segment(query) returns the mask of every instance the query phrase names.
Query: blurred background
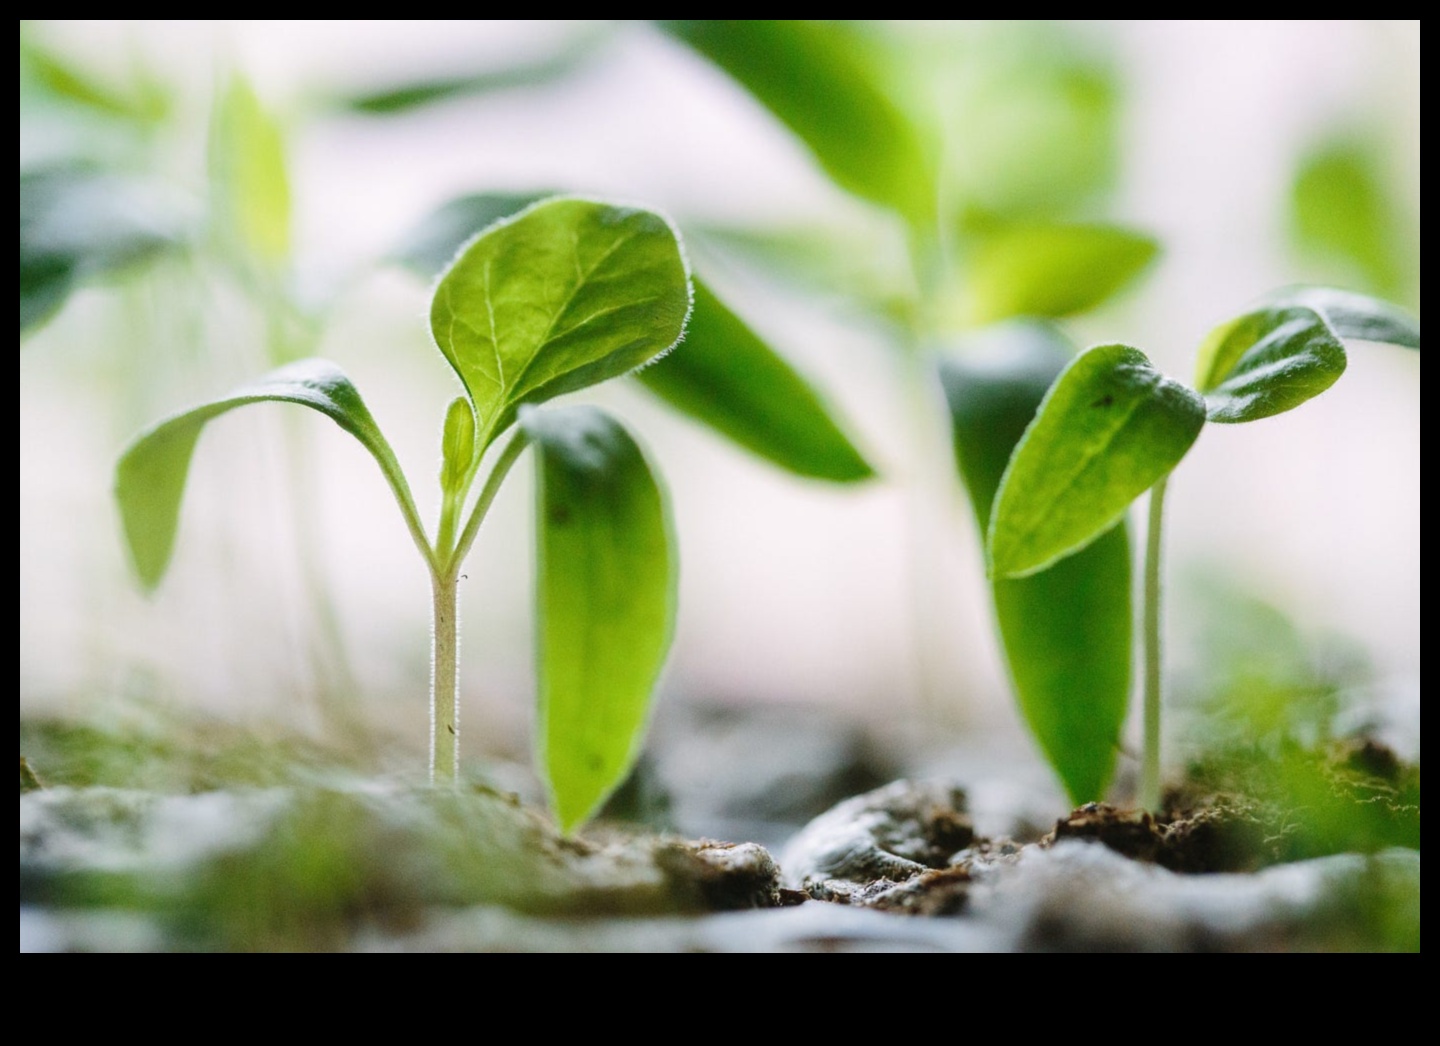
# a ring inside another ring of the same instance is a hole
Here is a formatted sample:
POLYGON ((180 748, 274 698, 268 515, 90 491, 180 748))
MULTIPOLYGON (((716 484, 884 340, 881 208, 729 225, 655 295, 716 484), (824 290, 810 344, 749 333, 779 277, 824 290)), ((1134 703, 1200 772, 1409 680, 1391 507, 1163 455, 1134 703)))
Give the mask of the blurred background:
MULTIPOLYGON (((977 531, 950 458, 938 386, 916 363, 926 338, 957 338, 1017 313, 1053 316, 1078 346, 1123 340, 1187 383, 1199 339, 1264 293, 1291 282, 1328 282, 1419 308, 1419 21, 1316 21, 859 24, 845 27, 837 68, 870 70, 888 102, 922 128, 943 196, 938 269, 906 243, 903 223, 829 154, 793 133, 771 102, 709 60, 693 29, 634 22, 64 22, 21 22, 20 713, 120 722, 179 708, 334 740, 348 731, 419 767, 427 743, 428 577, 378 470, 351 438, 317 416, 267 404, 228 416, 207 429, 195 457, 171 572, 152 599, 141 596, 129 573, 111 494, 114 461, 142 427, 302 355, 324 355, 346 368, 390 440, 433 527, 441 418, 459 386, 430 338, 424 248, 446 240, 445 204, 472 194, 574 192, 641 203, 672 215, 710 286, 810 383, 878 477, 852 484, 800 477, 738 447, 626 380, 584 393, 632 423, 669 484, 682 553, 681 611, 661 707, 785 708, 933 738, 975 736, 1028 752, 997 649, 977 531), (1084 301, 1007 300, 994 231, 1055 221, 1098 223, 1145 247, 1084 301)), ((1419 353, 1358 344, 1342 381, 1303 409, 1250 426, 1209 426, 1170 484, 1168 551, 1170 671, 1199 693, 1259 648, 1315 674, 1334 670, 1395 722, 1419 724, 1419 353)), ((513 472, 478 540, 460 589, 465 753, 527 757, 532 710, 530 473, 513 472)))

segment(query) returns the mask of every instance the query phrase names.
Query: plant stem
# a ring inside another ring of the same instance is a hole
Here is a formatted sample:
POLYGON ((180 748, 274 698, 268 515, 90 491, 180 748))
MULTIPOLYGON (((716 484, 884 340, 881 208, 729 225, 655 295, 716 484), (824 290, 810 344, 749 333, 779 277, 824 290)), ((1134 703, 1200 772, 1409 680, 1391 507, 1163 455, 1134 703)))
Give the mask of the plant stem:
POLYGON ((432 573, 432 647, 430 777, 432 785, 443 784, 455 787, 458 779, 458 623, 457 576, 453 570, 432 573))
POLYGON ((1144 646, 1144 746, 1139 799, 1140 806, 1147 811, 1158 812, 1161 804, 1160 755, 1161 671, 1160 626, 1162 517, 1168 475, 1155 484, 1150 491, 1144 582, 1143 642, 1144 646))

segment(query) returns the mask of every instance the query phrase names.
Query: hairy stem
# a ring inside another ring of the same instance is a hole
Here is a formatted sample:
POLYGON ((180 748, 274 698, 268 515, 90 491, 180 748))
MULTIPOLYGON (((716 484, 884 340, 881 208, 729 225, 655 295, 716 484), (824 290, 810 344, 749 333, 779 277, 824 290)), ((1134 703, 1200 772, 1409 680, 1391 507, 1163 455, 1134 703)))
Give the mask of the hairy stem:
POLYGON ((1139 799, 1142 809, 1158 813, 1161 802, 1160 759, 1161 667, 1160 607, 1161 591, 1161 551, 1163 506, 1168 476, 1153 485, 1150 494, 1144 579, 1143 641, 1144 645, 1144 744, 1139 799))
POLYGON ((452 571, 432 572, 432 647, 430 777, 432 785, 456 786, 457 781, 459 740, 458 723, 458 622, 457 575, 452 571))

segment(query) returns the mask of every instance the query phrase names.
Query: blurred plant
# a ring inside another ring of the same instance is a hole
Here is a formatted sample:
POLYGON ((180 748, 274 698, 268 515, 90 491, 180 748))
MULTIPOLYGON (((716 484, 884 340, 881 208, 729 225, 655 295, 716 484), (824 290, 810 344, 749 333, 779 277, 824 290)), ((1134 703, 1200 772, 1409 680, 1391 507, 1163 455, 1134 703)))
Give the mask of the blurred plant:
POLYGON ((677 345, 690 310, 690 285, 678 237, 667 221, 653 213, 568 197, 541 202, 493 226, 464 248, 436 286, 430 317, 435 340, 467 390, 448 407, 442 434, 441 513, 434 540, 426 535, 406 480, 387 441, 348 378, 334 364, 316 358, 293 363, 225 396, 164 420, 137 438, 119 461, 116 489, 127 541, 140 579, 147 589, 158 585, 170 560, 189 461, 204 425, 225 412, 255 402, 290 402, 322 412, 359 440, 378 462, 431 575, 433 602, 430 769, 432 782, 456 784, 459 752, 457 586, 463 561, 504 478, 525 447, 535 444, 538 464, 539 749, 556 816, 565 832, 586 820, 619 783, 637 756, 653 689, 671 640, 675 593, 675 558, 668 509, 641 450, 622 426, 592 406, 536 411, 534 405, 647 364, 677 345), (491 463, 488 479, 472 501, 468 498, 486 452, 513 425, 517 430, 491 463))
POLYGON ((1122 519, 1133 499, 1150 490, 1144 581, 1144 747, 1139 800, 1144 809, 1158 810, 1161 798, 1160 761, 1161 670, 1160 651, 1161 528, 1167 479, 1199 435, 1205 421, 1240 424, 1291 410, 1329 388, 1346 368, 1345 338, 1419 348, 1420 324, 1395 307, 1365 296, 1318 287, 1277 291, 1251 310, 1215 328, 1198 347, 1195 391, 1161 374, 1139 350, 1120 344, 1090 348, 1067 366, 1051 387, 1005 468, 990 519, 987 544, 991 576, 1001 579, 1027 577, 1092 545, 1122 519))

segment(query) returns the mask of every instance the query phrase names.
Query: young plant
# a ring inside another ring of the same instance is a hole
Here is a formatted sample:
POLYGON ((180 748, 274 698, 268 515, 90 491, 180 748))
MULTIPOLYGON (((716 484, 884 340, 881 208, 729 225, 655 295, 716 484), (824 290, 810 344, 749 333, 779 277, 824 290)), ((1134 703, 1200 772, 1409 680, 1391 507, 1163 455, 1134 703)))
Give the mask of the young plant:
MULTIPOLYGON (((1162 517, 1167 478, 1194 443, 1205 423, 1245 423, 1289 411, 1335 383, 1347 364, 1343 338, 1419 348, 1419 323, 1394 307, 1369 297, 1336 290, 1306 287, 1277 291, 1254 309, 1215 328, 1199 346, 1194 390, 1161 374, 1139 350, 1121 344, 1087 349, 1060 373, 1014 451, 999 486, 988 530, 989 570, 996 580, 1026 578, 1093 546, 1122 521, 1131 502, 1148 489, 1150 493, 1144 575, 1144 746, 1139 800, 1143 809, 1156 810, 1160 803, 1160 718, 1161 700, 1160 611, 1162 517)), ((1087 738, 1077 733, 1072 743, 1083 747, 1087 738)))
POLYGON ((680 341, 691 308, 690 278, 678 235, 667 220, 651 212, 577 198, 546 199, 489 227, 464 246, 437 283, 430 312, 433 336, 466 392, 450 404, 443 422, 439 521, 432 539, 426 531, 396 457, 353 384, 333 362, 303 359, 218 399, 167 418, 140 435, 124 453, 117 467, 116 492, 129 551, 144 588, 156 588, 171 558, 185 480, 196 442, 207 422, 237 407, 256 402, 292 402, 321 412, 358 439, 378 463, 431 576, 433 610, 430 761, 432 783, 455 785, 459 750, 456 580, 486 513, 517 457, 533 443, 537 464, 538 753, 557 819, 566 832, 585 821, 619 783, 638 755, 654 687, 668 650, 675 611, 676 557, 668 505, 641 449, 621 424, 593 406, 536 409, 539 403, 634 370, 662 356, 680 341), (513 428, 478 489, 476 482, 488 450, 513 428))

